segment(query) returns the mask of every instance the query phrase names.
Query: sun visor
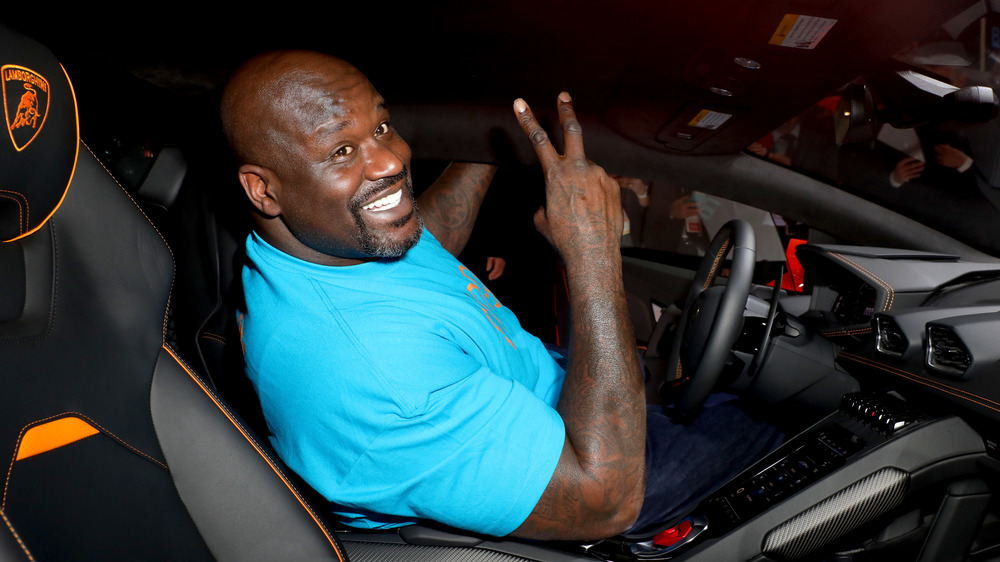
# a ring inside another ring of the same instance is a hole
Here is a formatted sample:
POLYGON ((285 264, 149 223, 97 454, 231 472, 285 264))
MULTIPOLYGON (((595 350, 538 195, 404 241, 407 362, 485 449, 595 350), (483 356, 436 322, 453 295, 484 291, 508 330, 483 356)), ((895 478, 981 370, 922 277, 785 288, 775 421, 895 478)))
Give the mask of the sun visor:
POLYGON ((657 135, 657 140, 669 149, 681 151, 690 151, 707 140, 721 129, 732 121, 734 117, 745 113, 746 109, 696 102, 686 106, 661 128, 657 135))
POLYGON ((8 242, 25 236, 39 229, 56 210, 64 197, 74 172, 79 144, 79 133, 76 102, 73 90, 65 71, 52 53, 40 44, 8 28, 0 26, 0 89, 3 95, 4 129, 0 145, 0 241, 8 242))

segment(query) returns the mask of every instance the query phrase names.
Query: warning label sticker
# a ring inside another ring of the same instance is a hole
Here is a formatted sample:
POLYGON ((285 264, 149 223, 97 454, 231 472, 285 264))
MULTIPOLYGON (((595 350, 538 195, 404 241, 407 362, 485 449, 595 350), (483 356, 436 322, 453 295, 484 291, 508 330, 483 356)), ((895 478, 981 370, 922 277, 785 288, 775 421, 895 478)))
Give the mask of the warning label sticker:
POLYGON ((688 123, 688 126, 706 129, 716 130, 729 119, 733 116, 732 115, 720 112, 703 109, 696 114, 688 123))
POLYGON ((777 29, 771 38, 769 44, 802 49, 814 49, 837 21, 836 19, 790 14, 785 14, 777 29))

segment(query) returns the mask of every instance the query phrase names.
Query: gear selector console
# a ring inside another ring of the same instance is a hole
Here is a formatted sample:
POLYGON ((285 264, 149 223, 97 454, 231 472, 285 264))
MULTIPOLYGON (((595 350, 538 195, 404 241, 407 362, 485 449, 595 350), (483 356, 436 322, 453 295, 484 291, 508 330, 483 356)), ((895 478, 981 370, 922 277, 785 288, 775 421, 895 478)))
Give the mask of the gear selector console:
POLYGON ((646 534, 625 537, 614 546, 604 543, 600 549, 603 555, 622 560, 664 560, 676 556, 706 539, 722 536, 847 464, 858 452, 876 447, 892 438, 895 434, 915 426, 921 417, 903 401, 891 395, 877 393, 856 393, 843 396, 840 410, 789 441, 753 465, 702 502, 689 517, 669 529, 652 529, 646 534))

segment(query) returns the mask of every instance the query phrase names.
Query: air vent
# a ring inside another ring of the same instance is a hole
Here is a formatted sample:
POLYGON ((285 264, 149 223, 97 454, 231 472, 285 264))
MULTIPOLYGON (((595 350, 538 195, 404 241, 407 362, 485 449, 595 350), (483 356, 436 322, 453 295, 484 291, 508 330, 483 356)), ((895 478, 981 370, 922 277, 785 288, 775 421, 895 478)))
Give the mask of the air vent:
POLYGON ((972 355, 961 340, 951 329, 939 326, 927 326, 927 351, 926 360, 928 367, 945 374, 962 376, 972 363, 972 355))
POLYGON ((880 353, 894 357, 901 357, 910 344, 908 339, 895 321, 889 317, 881 316, 877 316, 875 320, 876 326, 876 348, 880 353))

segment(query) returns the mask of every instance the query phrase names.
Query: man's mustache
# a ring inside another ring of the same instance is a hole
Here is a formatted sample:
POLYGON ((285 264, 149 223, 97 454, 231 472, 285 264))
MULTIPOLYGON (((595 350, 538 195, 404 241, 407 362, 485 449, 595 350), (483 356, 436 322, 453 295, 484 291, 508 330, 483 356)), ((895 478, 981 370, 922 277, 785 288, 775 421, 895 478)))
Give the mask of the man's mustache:
POLYGON ((404 180, 408 180, 409 172, 408 167, 404 166, 400 173, 393 176, 382 178, 374 182, 364 189, 356 196, 352 199, 352 209, 360 209, 368 199, 375 195, 404 180))

